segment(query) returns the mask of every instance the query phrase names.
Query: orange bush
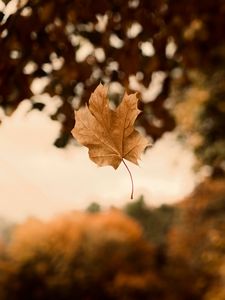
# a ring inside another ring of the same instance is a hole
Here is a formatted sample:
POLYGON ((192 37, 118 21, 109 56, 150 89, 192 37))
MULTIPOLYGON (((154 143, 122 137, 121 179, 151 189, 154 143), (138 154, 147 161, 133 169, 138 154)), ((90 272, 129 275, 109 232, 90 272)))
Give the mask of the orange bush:
POLYGON ((17 227, 7 251, 8 263, 8 271, 5 265, 4 290, 4 299, 70 299, 74 298, 81 299, 138 299, 160 294, 162 284, 155 269, 154 262, 154 250, 143 238, 142 231, 138 224, 117 210, 112 210, 105 213, 96 214, 80 213, 70 213, 47 222, 31 219, 17 227))

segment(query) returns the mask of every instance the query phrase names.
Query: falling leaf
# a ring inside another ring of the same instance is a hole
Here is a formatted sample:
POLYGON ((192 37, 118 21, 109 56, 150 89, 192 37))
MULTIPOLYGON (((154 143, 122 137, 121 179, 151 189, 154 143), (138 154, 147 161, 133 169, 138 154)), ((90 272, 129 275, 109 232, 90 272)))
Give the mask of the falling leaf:
POLYGON ((146 147, 149 144, 147 139, 141 135, 138 131, 134 129, 134 121, 140 112, 137 108, 137 104, 138 100, 136 94, 129 95, 125 94, 121 103, 115 110, 109 109, 109 102, 107 96, 107 88, 100 84, 92 94, 89 101, 89 106, 82 108, 75 112, 75 117, 76 123, 72 133, 73 135, 79 143, 89 148, 89 153, 90 159, 100 166, 110 165, 117 169, 124 158, 138 165, 138 159, 141 153, 146 147))
POLYGON ((109 103, 107 95, 108 89, 100 83, 99 85, 92 94, 89 100, 89 106, 83 107, 74 113, 76 122, 72 132, 73 135, 79 143, 89 148, 89 158, 99 166, 111 165, 116 170, 122 161, 123 162, 130 174, 132 180, 131 174, 124 160, 125 159, 137 164, 141 153, 149 144, 147 139, 140 134, 134 127, 134 123, 140 111, 137 107, 138 99, 136 94, 125 94, 119 106, 114 111, 109 107, 109 103))

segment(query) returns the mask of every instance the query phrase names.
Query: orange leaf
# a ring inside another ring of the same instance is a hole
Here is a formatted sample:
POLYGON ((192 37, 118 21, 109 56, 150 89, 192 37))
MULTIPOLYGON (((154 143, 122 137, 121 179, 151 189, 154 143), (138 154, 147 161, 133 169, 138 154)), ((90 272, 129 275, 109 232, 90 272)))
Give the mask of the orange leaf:
POLYGON ((79 143, 89 148, 89 155, 90 159, 100 166, 111 165, 115 169, 117 169, 123 159, 125 159, 137 164, 141 153, 149 144, 147 139, 141 135, 138 131, 134 129, 134 122, 140 112, 137 107, 138 99, 136 94, 125 94, 119 106, 115 110, 109 109, 109 102, 107 96, 108 89, 100 83, 99 85, 92 94, 89 100, 89 106, 84 107, 75 112, 76 124, 72 131, 72 133, 79 143))

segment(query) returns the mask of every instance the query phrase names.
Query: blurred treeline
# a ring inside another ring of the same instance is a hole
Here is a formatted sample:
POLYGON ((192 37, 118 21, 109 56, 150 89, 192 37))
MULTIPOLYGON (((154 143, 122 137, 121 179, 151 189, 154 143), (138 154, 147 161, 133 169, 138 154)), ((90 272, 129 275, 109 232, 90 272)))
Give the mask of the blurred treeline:
POLYGON ((223 180, 215 180, 209 179, 198 186, 196 190, 187 198, 178 204, 173 206, 163 205, 157 208, 148 207, 142 197, 134 202, 130 202, 121 210, 114 208, 103 212, 97 203, 91 204, 85 212, 71 212, 45 222, 37 219, 28 219, 25 223, 2 229, 0 248, 0 300, 7 300, 56 300, 86 299, 93 300, 115 299, 130 300, 148 299, 155 300, 225 300, 225 221, 224 217, 225 209, 225 186, 223 180))

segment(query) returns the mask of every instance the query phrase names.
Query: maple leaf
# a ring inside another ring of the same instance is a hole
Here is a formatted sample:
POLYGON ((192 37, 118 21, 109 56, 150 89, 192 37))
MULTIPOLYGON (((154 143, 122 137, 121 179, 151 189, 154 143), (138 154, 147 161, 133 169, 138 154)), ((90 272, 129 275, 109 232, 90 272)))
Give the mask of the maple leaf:
POLYGON ((99 166, 111 165, 116 170, 122 161, 124 163, 131 177, 133 192, 133 183, 132 176, 124 160, 125 159, 137 164, 141 153, 149 144, 148 140, 139 133, 134 127, 134 123, 140 111, 137 107, 138 99, 136 93, 128 95, 126 92, 118 107, 114 111, 109 107, 109 103, 107 95, 108 91, 107 87, 99 84, 89 99, 89 106, 82 107, 77 111, 75 111, 75 118, 76 122, 72 132, 73 135, 79 143, 89 148, 89 158, 99 166))

